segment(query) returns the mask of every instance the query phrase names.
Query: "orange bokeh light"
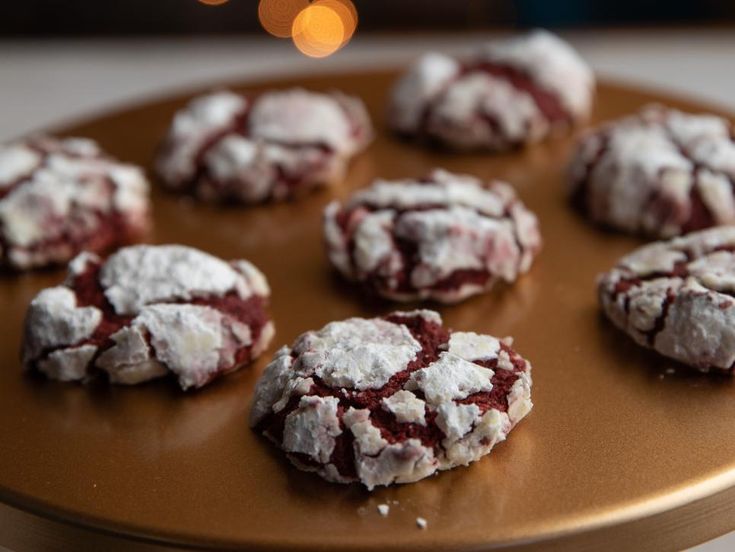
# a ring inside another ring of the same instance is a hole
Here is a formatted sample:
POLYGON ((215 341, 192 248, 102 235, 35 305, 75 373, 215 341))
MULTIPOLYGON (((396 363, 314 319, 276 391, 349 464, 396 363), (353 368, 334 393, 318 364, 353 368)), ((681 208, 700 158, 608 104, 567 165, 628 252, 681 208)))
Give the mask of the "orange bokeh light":
MULTIPOLYGON (((277 37, 284 38, 290 37, 301 52, 312 57, 326 57, 344 46, 352 37, 357 26, 358 17, 356 8, 351 0, 272 0, 258 0, 258 15, 260 23, 267 32, 277 37)), ((223 0, 199 0, 219 2, 223 0)))
POLYGON ((300 12, 294 21, 293 26, 292 38, 297 48, 303 53, 312 57, 325 57, 336 51, 342 45, 345 34, 344 25, 339 15, 331 8, 327 6, 312 4, 300 12))
POLYGON ((288 38, 292 36, 293 23, 299 13, 304 9, 309 6, 309 0, 260 0, 258 7, 258 15, 260 23, 267 32, 274 36, 281 38, 288 38))
POLYGON ((343 46, 351 39, 356 29, 358 20, 357 11, 353 3, 349 0, 317 0, 312 4, 325 6, 335 11, 342 21, 344 29, 343 46))
POLYGON ((298 13, 292 24, 292 38, 295 45, 302 53, 311 57, 325 57, 335 52, 349 41, 355 30, 357 23, 356 11, 350 0, 316 0, 298 13))
POLYGON ((230 0, 198 0, 200 3, 205 5, 212 6, 217 6, 222 5, 228 2, 230 0))

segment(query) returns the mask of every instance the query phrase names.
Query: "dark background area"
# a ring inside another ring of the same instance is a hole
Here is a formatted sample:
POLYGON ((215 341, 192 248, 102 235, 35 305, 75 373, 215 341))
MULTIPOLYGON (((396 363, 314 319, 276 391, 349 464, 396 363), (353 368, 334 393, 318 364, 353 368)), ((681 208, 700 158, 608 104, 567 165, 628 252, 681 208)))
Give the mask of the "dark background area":
MULTIPOLYGON (((735 0, 478 0, 353 0, 359 12, 359 29, 364 32, 401 32, 427 30, 477 29, 495 27, 543 27, 646 26, 706 24, 727 25, 735 23, 735 0)), ((185 34, 215 34, 262 33, 257 16, 257 0, 232 0, 220 6, 206 6, 195 0, 0 0, 0 36, 31 36, 185 34)))

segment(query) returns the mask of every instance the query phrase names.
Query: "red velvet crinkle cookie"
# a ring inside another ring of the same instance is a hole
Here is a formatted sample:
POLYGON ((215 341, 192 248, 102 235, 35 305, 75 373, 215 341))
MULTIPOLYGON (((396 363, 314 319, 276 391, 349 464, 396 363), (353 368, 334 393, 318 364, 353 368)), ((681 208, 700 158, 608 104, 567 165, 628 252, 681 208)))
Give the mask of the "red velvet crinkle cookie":
POLYGON ((348 279, 359 282, 370 291, 393 300, 404 301, 424 299, 453 303, 489 289, 498 278, 511 283, 528 270, 541 245, 537 219, 522 203, 508 184, 496 181, 486 184, 474 177, 435 170, 424 179, 393 181, 377 181, 370 187, 357 192, 343 205, 333 201, 325 210, 325 234, 329 257, 333 265, 348 279))
POLYGON ((594 91, 594 75, 588 66, 568 44, 554 35, 544 31, 535 31, 523 36, 490 42, 469 59, 461 61, 442 54, 431 53, 420 58, 398 82, 393 91, 389 118, 393 128, 402 135, 420 138, 459 150, 480 149, 499 151, 517 147, 542 140, 550 134, 565 131, 588 116, 594 91))
POLYGON ((82 250, 103 252, 135 240, 144 234, 149 224, 149 186, 142 170, 135 166, 121 163, 105 155, 93 140, 77 138, 38 137, 0 146, 0 267, 23 270, 67 262, 82 250))
POLYGON ((354 318, 331 323, 318 331, 310 331, 297 338, 292 348, 283 347, 265 370, 256 387, 250 418, 250 425, 280 446, 297 468, 316 472, 329 481, 344 483, 359 481, 370 489, 385 484, 414 482, 437 472, 476 461, 491 451, 531 409, 531 365, 509 347, 509 341, 469 332, 454 332, 443 327, 441 317, 433 311, 396 312, 383 318, 366 319, 354 318))
POLYGON ((622 258, 614 268, 600 277, 598 284, 599 297, 603 310, 613 323, 633 338, 637 343, 702 371, 724 371, 732 373, 735 361, 735 227, 718 227, 647 245, 622 258))
POLYGON ((622 231, 656 237, 670 237, 717 225, 735 223, 735 194, 732 189, 735 178, 735 142, 732 125, 726 120, 712 115, 693 115, 653 105, 644 108, 639 113, 605 125, 585 136, 580 142, 571 165, 571 192, 574 204, 592 221, 622 231))
POLYGON ((372 136, 371 123, 361 100, 337 92, 319 93, 298 89, 284 91, 266 92, 256 96, 246 96, 224 91, 197 98, 176 114, 157 159, 156 168, 165 185, 172 190, 192 193, 202 199, 251 203, 291 198, 308 189, 333 183, 343 178, 350 158, 366 147, 372 136))
POLYGON ((104 262, 94 254, 82 253, 71 262, 66 282, 62 285, 43 290, 32 301, 26 318, 23 360, 25 366, 60 381, 85 381, 98 374, 105 374, 111 383, 136 384, 173 373, 182 389, 202 387, 216 377, 235 370, 260 355, 272 339, 274 329, 266 310, 270 292, 264 276, 253 264, 243 260, 227 262, 195 249, 177 245, 153 246, 141 245, 121 249, 104 262))

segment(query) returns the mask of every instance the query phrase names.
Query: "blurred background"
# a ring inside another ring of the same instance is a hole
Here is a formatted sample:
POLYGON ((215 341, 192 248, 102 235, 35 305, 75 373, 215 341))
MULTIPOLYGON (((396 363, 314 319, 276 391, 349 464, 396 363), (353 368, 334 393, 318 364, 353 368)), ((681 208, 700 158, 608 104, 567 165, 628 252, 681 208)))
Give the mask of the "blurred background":
POLYGON ((130 101, 193 88, 214 87, 229 80, 261 78, 285 72, 338 70, 347 67, 401 66, 429 49, 462 56, 493 36, 541 26, 553 30, 579 50, 601 76, 698 97, 735 110, 735 77, 731 71, 735 49, 735 0, 420 0, 0 0, 0 105, 5 106, 0 141, 130 101))
MULTIPOLYGON (((375 32, 476 29, 499 27, 577 27, 617 25, 640 26, 711 24, 721 25, 735 22, 735 2, 731 0, 669 0, 665 2, 652 0, 453 0, 353 0, 359 12, 360 29, 366 33, 375 32)), ((0 14, 0 33, 6 36, 133 35, 167 34, 225 34, 258 33, 262 31, 258 18, 258 2, 254 0, 106 0, 5 0, 0 14)), ((275 11, 286 11, 289 5, 309 3, 277 0, 270 3, 275 11)))

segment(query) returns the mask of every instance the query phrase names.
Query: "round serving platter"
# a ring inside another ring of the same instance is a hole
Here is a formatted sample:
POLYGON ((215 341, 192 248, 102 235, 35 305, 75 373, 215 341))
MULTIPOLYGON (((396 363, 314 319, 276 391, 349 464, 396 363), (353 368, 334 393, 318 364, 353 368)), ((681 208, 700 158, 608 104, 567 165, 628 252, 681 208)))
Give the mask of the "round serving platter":
MULTIPOLYGON (((656 550, 687 547, 735 528, 735 390, 730 378, 699 376, 639 348, 600 316, 595 297, 595 277, 641 241, 592 228, 569 208, 565 196, 565 168, 575 137, 553 140, 516 153, 456 155, 424 150, 393 138, 384 126, 385 97, 396 72, 377 71, 288 78, 231 86, 237 90, 304 86, 311 89, 340 89, 364 98, 377 128, 376 141, 352 165, 346 182, 332 190, 318 192, 292 203, 246 208, 207 206, 154 189, 155 226, 150 242, 189 244, 227 259, 247 257, 265 272, 273 289, 272 312, 278 330, 272 349, 254 364, 199 391, 185 394, 168 380, 131 388, 57 383, 22 374, 18 356, 23 316, 29 301, 40 289, 63 280, 64 270, 0 277, 0 360, 0 545, 26 550, 47 545, 64 550, 95 544, 112 549, 184 547, 309 550, 483 550, 497 547, 565 549, 656 550), (420 175, 435 167, 510 181, 540 220, 545 247, 529 273, 516 283, 450 307, 434 305, 451 328, 515 337, 515 348, 533 363, 533 410, 504 443, 479 462, 413 484, 380 489, 370 493, 359 487, 332 484, 291 467, 273 446, 247 428, 246 420, 254 384, 273 351, 302 332, 348 316, 372 316, 414 306, 369 300, 332 273, 322 248, 321 212, 326 203, 380 177, 393 178, 420 175), (376 507, 383 502, 392 506, 387 517, 380 516, 376 507), (418 515, 429 521, 427 530, 416 528, 418 515)), ((114 156, 150 168, 153 153, 172 116, 193 94, 157 101, 105 115, 53 132, 95 138, 114 156)), ((717 109, 665 95, 602 82, 590 125, 632 112, 653 100, 687 110, 719 113, 717 109)))

